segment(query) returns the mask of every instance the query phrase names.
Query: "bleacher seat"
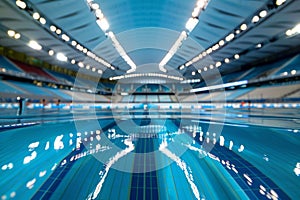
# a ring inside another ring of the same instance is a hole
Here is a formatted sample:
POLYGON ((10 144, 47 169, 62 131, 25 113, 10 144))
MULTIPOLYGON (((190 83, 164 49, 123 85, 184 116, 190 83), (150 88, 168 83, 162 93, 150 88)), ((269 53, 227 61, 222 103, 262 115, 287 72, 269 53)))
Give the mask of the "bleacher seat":
POLYGON ((43 70, 43 69, 36 67, 31 66, 15 60, 13 60, 11 61, 15 64, 25 72, 30 74, 38 78, 43 78, 50 81, 55 82, 59 82, 58 80, 43 70))

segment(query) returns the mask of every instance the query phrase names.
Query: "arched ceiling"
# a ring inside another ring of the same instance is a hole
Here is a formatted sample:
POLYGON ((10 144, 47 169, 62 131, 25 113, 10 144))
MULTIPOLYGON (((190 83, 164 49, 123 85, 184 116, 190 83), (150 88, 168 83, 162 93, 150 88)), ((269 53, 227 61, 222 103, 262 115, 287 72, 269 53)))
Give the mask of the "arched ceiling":
MULTIPOLYGON (((299 47, 300 43, 299 36, 287 37, 284 32, 300 23, 300 0, 288 0, 277 8, 275 0, 210 0, 205 8, 198 16, 199 22, 191 32, 187 32, 186 25, 198 1, 194 0, 183 1, 179 0, 88 0, 23 0, 27 5, 26 9, 20 9, 16 4, 16 0, 1 0, 0 5, 0 45, 9 47, 13 49, 27 53, 50 63, 59 65, 69 69, 78 70, 77 63, 82 61, 86 65, 100 69, 104 72, 101 76, 107 78, 126 74, 131 67, 120 55, 110 38, 97 24, 95 14, 87 2, 98 4, 109 24, 109 31, 112 31, 127 54, 138 68, 143 65, 149 65, 150 71, 162 73, 159 69, 159 64, 183 31, 188 33, 187 39, 183 41, 181 46, 166 64, 167 74, 179 74, 185 78, 190 79, 200 76, 197 71, 203 69, 220 61, 223 65, 218 69, 224 74, 237 69, 241 70, 249 64, 265 58, 275 56, 280 53, 299 47), (90 51, 111 64, 115 68, 109 68, 89 57, 75 48, 69 43, 62 40, 60 35, 49 31, 49 25, 54 25, 59 28, 73 40, 77 41, 90 51), (200 54, 217 44, 224 39, 226 44, 210 53, 208 58, 194 60, 189 67, 187 63, 200 54), (48 55, 49 48, 57 52, 62 52, 69 58, 68 62, 57 61, 53 56, 48 55), (43 46, 42 51, 37 51, 26 46, 26 40, 34 40, 43 46), (33 12, 37 12, 48 21, 45 26, 30 16, 33 12), (21 39, 17 40, 10 38, 7 34, 7 30, 14 30, 22 35, 21 39), (267 15, 260 18, 258 22, 252 24, 253 17, 263 10, 267 11, 267 15), (230 41, 226 42, 225 38, 232 33, 236 36, 230 41), (240 26, 247 23, 247 30, 240 30, 240 26), (230 63, 224 62, 224 58, 230 58, 230 63), (256 44, 263 44, 262 48, 256 48, 256 44), (240 55, 238 59, 232 59, 235 54, 240 55), (72 59, 76 60, 76 64, 70 63, 72 59)), ((95 75, 91 70, 86 70, 85 73, 95 75)))

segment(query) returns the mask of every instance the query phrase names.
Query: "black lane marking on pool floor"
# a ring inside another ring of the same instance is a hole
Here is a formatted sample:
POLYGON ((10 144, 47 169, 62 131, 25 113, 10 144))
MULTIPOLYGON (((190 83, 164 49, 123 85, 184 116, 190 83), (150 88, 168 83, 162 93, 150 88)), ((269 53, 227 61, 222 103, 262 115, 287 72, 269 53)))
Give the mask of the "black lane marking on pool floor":
MULTIPOLYGON (((264 186, 267 191, 274 190, 278 195, 279 199, 290 199, 290 197, 281 189, 268 177, 265 175, 254 166, 243 158, 234 152, 223 146, 216 144, 210 152, 211 153, 219 158, 221 162, 221 160, 227 161, 226 160, 230 161, 230 163, 235 165, 235 167, 239 174, 237 174, 232 170, 227 168, 226 165, 227 164, 223 165, 226 170, 239 185, 248 196, 251 199, 260 199, 264 196, 260 192, 260 185, 264 186), (251 177, 253 182, 251 188, 248 183, 246 179, 242 174, 246 174, 251 177)), ((199 140, 200 136, 200 133, 198 133, 194 139, 201 145, 204 143, 199 140)), ((265 196, 266 200, 268 198, 265 196)), ((205 139, 202 140, 205 141, 205 139)))

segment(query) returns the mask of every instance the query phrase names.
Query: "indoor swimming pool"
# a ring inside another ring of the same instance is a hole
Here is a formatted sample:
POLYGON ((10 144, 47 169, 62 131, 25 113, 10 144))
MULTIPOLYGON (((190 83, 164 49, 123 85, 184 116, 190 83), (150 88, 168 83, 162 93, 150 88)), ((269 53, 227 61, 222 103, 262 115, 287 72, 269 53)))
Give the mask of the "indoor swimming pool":
POLYGON ((177 110, 133 109, 126 113, 122 110, 106 110, 90 114, 79 110, 71 112, 59 110, 42 111, 35 116, 28 114, 7 126, 9 120, 1 117, 0 148, 1 159, 0 164, 0 193, 1 199, 148 199, 296 199, 300 196, 299 183, 300 173, 299 144, 300 130, 298 109, 279 109, 275 111, 265 110, 232 109, 224 113, 219 110, 177 110))

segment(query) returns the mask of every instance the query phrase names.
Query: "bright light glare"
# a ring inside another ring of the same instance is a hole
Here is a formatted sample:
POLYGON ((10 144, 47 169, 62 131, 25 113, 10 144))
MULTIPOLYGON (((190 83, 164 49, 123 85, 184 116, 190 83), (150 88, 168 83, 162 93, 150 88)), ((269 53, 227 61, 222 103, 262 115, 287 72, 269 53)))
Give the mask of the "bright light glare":
POLYGON ((196 88, 189 91, 191 92, 197 92, 210 90, 224 88, 228 87, 237 86, 248 84, 248 81, 246 80, 244 81, 232 82, 218 85, 210 86, 200 88, 196 88))
POLYGON ((217 62, 216 65, 216 67, 219 67, 223 64, 221 62, 217 62))
POLYGON ((36 18, 36 20, 40 18, 40 14, 38 12, 34 12, 36 13, 32 13, 34 14, 32 15, 35 20, 36 18))
POLYGON ((190 32, 194 29, 199 21, 197 18, 189 18, 189 19, 186 24, 186 29, 190 32))
POLYGON ((106 18, 104 18, 96 20, 97 23, 101 29, 105 32, 109 29, 109 24, 106 18))
POLYGON ((20 0, 17 0, 16 3, 16 5, 22 9, 25 9, 27 5, 26 4, 26 3, 20 0))
POLYGON ((78 65, 81 69, 82 68, 84 67, 84 64, 81 62, 79 62, 78 65))
POLYGON ((7 32, 8 36, 13 37, 15 36, 15 31, 11 30, 8 30, 7 32))
POLYGON ((60 35, 61 34, 61 30, 60 29, 56 29, 56 34, 60 35))
POLYGON ((41 50, 42 48, 42 46, 35 41, 34 40, 30 40, 28 44, 28 46, 32 48, 33 49, 37 50, 41 50))
POLYGON ((288 36, 292 36, 300 33, 300 24, 297 24, 295 27, 286 31, 286 35, 288 36))
POLYGON ((276 5, 279 6, 283 4, 286 0, 276 0, 276 5))
POLYGON ((66 62, 68 59, 63 53, 57 53, 56 58, 60 61, 66 62))
POLYGON ((66 34, 62 34, 62 39, 68 42, 70 39, 66 34))
POLYGON ((53 50, 49 50, 49 52, 48 52, 50 56, 54 55, 54 51, 53 50))
POLYGON ((220 46, 223 46, 225 44, 224 40, 220 40, 219 43, 220 46))
POLYGON ((51 31, 54 32, 55 32, 57 28, 53 25, 51 25, 50 28, 51 31))
POLYGON ((234 37, 235 37, 233 33, 229 34, 225 39, 227 42, 232 41, 230 40, 234 39, 234 37))
POLYGON ((241 30, 244 31, 247 29, 247 25, 246 24, 242 24, 240 27, 241 30))
POLYGON ((20 33, 16 33, 14 36, 15 39, 20 39, 21 35, 20 33))
POLYGON ((41 24, 44 24, 42 25, 46 24, 46 19, 44 18, 40 18, 39 20, 41 24))
POLYGON ((258 16, 254 16, 252 19, 252 23, 257 23, 259 21, 259 17, 258 16))
POLYGON ((264 10, 260 12, 259 14, 260 18, 261 16, 262 18, 267 16, 267 12, 268 11, 264 10))
POLYGON ((91 5, 92 9, 96 10, 99 9, 99 4, 95 3, 94 3, 91 5))
POLYGON ((204 9, 205 5, 206 5, 206 1, 204 0, 198 0, 197 5, 199 7, 202 9, 204 9))
POLYGON ((182 31, 180 35, 176 41, 172 46, 169 51, 162 60, 159 64, 159 68, 161 71, 166 73, 167 71, 165 67, 165 66, 177 51, 180 47, 181 46, 183 41, 187 38, 187 34, 186 31, 182 31))

